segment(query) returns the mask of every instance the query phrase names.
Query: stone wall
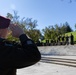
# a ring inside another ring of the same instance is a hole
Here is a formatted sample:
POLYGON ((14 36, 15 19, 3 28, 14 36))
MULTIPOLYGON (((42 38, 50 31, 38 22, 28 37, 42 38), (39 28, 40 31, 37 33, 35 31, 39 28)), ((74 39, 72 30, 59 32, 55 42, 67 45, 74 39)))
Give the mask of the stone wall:
POLYGON ((42 55, 55 55, 53 56, 58 55, 63 55, 61 56, 68 55, 66 56, 71 55, 76 55, 76 45, 66 45, 64 46, 42 46, 38 47, 38 48, 42 55))

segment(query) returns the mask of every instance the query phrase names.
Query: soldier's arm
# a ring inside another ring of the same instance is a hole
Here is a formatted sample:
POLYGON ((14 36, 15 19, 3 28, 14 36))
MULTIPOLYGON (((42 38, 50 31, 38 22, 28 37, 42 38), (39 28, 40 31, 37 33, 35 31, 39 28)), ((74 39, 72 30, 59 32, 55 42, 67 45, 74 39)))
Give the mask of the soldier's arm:
POLYGON ((18 38, 20 38, 21 44, 23 46, 19 47, 9 45, 5 46, 2 46, 2 49, 0 49, 0 68, 21 68, 29 66, 34 64, 38 62, 41 58, 40 52, 39 51, 37 47, 34 42, 30 39, 29 40, 25 34, 23 34, 18 38))

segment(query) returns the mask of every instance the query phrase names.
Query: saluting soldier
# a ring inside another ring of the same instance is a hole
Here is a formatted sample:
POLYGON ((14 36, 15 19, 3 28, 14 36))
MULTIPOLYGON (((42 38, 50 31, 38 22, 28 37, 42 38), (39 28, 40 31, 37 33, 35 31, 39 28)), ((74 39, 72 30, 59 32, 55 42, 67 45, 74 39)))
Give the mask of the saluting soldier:
POLYGON ((40 60, 41 56, 41 55, 37 47, 33 41, 34 40, 29 39, 24 32, 19 26, 14 24, 10 24, 10 20, 1 16, 0 17, 0 75, 16 75, 16 69, 27 67, 32 65, 36 63, 40 60), (12 32, 12 36, 16 37, 17 39, 18 37, 21 43, 20 44, 15 42, 14 43, 11 41, 6 40, 7 34, 8 36, 8 30, 9 32, 8 28, 10 28, 12 32))

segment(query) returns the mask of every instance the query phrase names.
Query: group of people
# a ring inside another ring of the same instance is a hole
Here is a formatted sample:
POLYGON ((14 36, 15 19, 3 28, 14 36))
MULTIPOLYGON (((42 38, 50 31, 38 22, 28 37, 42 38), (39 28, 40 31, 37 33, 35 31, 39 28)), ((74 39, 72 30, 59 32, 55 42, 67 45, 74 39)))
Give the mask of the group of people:
POLYGON ((66 35, 58 36, 57 41, 57 43, 60 43, 61 42, 68 45, 69 44, 73 45, 74 43, 74 36, 72 34, 72 32, 70 36, 67 35, 65 36, 66 35))
POLYGON ((74 43, 74 36, 72 34, 72 32, 70 36, 66 35, 62 35, 61 37, 61 35, 57 37, 56 41, 55 39, 53 40, 51 39, 50 41, 48 40, 47 39, 45 43, 40 42, 40 40, 37 44, 36 42, 37 46, 45 46, 58 45, 69 45, 69 44, 73 45, 74 43))

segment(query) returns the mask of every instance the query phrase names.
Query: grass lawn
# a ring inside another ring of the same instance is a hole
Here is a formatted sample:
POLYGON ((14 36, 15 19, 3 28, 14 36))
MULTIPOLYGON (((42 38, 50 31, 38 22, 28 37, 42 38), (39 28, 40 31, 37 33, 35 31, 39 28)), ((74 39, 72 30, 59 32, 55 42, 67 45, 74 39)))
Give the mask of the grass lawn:
POLYGON ((76 41, 76 31, 72 32, 71 32, 65 34, 66 35, 70 36, 71 34, 72 33, 72 34, 74 37, 74 41, 76 41))

